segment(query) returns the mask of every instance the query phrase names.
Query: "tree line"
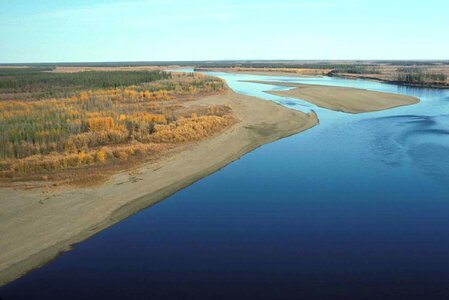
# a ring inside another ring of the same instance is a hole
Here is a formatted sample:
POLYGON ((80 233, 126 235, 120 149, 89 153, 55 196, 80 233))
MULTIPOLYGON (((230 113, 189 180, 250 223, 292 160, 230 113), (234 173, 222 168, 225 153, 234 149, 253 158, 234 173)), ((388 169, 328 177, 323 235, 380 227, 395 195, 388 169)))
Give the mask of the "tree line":
POLYGON ((441 83, 445 84, 447 81, 447 74, 440 72, 432 72, 418 68, 398 68, 398 72, 395 76, 395 81, 408 83, 411 84, 424 84, 441 83))
POLYGON ((14 69, 0 69, 0 93, 32 93, 34 97, 38 97, 42 98, 56 96, 64 96, 74 92, 85 89, 93 89, 116 88, 133 85, 137 85, 164 79, 171 79, 171 74, 167 72, 157 71, 91 71, 71 73, 53 73, 44 68, 18 68, 14 69))

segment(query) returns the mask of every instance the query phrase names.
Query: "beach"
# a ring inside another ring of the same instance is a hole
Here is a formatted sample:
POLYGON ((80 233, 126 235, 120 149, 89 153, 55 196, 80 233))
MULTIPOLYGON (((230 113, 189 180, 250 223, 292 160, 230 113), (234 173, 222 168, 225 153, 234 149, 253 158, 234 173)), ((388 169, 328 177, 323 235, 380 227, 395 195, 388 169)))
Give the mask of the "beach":
POLYGON ((309 85, 293 83, 256 81, 249 81, 256 83, 294 87, 292 89, 281 91, 269 91, 267 92, 275 95, 301 99, 309 102, 321 107, 336 111, 340 111, 350 113, 360 113, 384 110, 391 108, 419 103, 419 99, 415 97, 404 95, 364 90, 364 89, 318 85, 309 85))
POLYGON ((68 250, 75 244, 82 241, 117 222, 135 213, 160 201, 179 190, 216 171, 250 151, 262 145, 305 130, 318 124, 318 119, 315 113, 306 114, 285 108, 271 102, 227 91, 222 94, 198 99, 194 103, 203 104, 229 104, 232 108, 233 113, 240 121, 225 131, 202 141, 187 145, 184 149, 155 163, 148 163, 136 169, 121 172, 110 178, 107 182, 91 187, 56 187, 50 190, 39 188, 26 189, 26 183, 20 188, 1 188, 0 193, 0 233, 2 237, 0 241, 0 285, 4 285, 27 272, 48 262, 60 253, 68 250))

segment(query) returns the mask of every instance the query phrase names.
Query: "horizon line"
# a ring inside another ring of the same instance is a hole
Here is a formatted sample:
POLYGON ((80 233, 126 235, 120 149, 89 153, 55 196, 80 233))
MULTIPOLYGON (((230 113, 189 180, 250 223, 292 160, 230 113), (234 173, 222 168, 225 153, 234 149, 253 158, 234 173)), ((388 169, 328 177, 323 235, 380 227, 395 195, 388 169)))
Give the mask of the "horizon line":
POLYGON ((423 59, 418 58, 414 59, 216 59, 194 60, 136 60, 98 61, 74 61, 44 62, 18 62, 4 63, 0 62, 0 66, 29 65, 45 65, 68 64, 124 64, 129 63, 133 64, 144 63, 148 64, 151 63, 165 64, 172 63, 193 63, 204 62, 208 63, 219 62, 259 62, 257 61, 266 62, 329 62, 333 61, 340 62, 348 61, 351 62, 357 61, 368 62, 393 62, 397 61, 418 62, 426 62, 430 61, 435 62, 449 62, 449 58, 445 59, 423 59))

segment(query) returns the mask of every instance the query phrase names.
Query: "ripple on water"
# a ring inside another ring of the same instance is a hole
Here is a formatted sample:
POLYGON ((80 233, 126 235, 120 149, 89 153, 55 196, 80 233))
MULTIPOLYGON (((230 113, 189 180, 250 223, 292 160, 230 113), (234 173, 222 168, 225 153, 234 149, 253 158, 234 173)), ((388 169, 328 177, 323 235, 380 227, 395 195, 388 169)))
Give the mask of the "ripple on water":
POLYGON ((391 166, 401 166, 406 164, 419 169, 422 173, 436 181, 449 187, 449 174, 447 171, 449 168, 449 141, 448 137, 449 133, 447 126, 448 115, 429 116, 423 115, 400 115, 396 116, 388 116, 362 120, 358 122, 362 129, 362 131, 366 133, 371 144, 375 159, 391 166))
POLYGON ((439 144, 431 143, 425 143, 409 148, 408 153, 411 158, 412 164, 422 170, 425 175, 430 177, 437 182, 449 190, 449 173, 446 171, 449 170, 449 148, 439 144))

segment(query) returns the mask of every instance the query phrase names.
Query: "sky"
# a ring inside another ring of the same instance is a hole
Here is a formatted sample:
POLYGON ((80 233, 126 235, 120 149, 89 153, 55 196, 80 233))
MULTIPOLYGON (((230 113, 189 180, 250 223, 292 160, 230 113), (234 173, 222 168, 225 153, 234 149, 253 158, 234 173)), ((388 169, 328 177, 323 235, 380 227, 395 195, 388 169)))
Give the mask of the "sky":
POLYGON ((416 1, 412 0, 201 0, 110 0, 0 0, 0 63, 139 61, 268 59, 449 59, 449 0, 416 1))

